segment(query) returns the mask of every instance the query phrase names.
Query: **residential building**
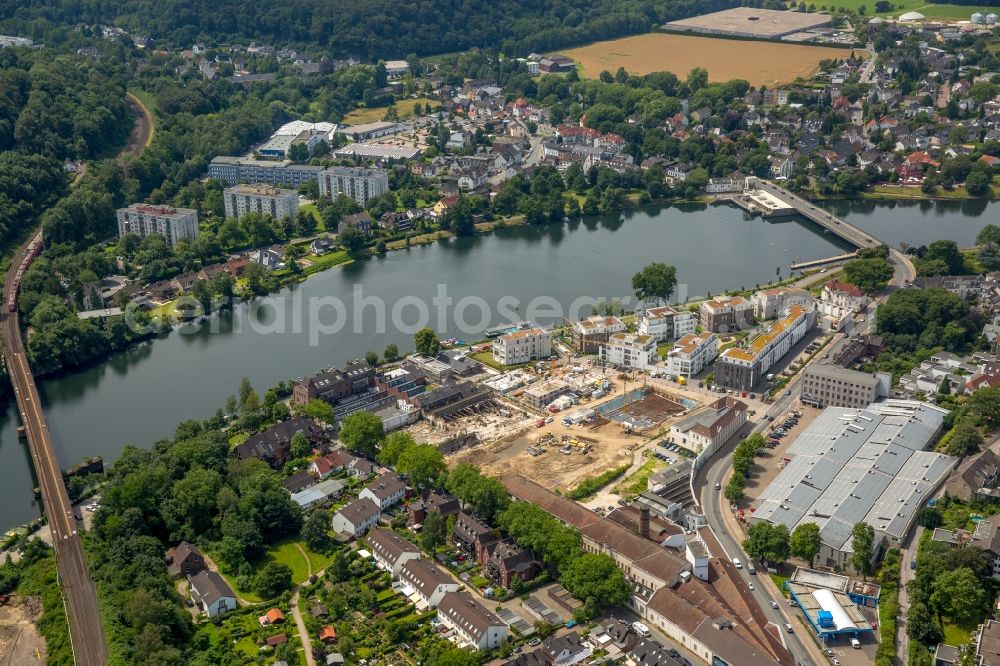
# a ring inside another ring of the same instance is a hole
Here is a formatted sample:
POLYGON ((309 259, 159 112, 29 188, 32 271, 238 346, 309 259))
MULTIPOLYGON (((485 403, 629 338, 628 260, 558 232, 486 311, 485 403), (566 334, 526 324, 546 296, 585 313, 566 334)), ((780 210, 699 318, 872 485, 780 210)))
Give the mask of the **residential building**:
POLYGON ((651 336, 632 333, 621 332, 611 334, 606 344, 601 347, 600 354, 602 360, 615 367, 646 370, 654 366, 658 359, 656 351, 656 342, 651 336))
POLYGON ((293 164, 287 160, 278 162, 240 157, 218 156, 209 163, 209 179, 222 181, 231 186, 239 183, 258 184, 296 188, 307 182, 316 181, 323 167, 309 165, 293 164))
POLYGON ((402 565, 398 578, 407 585, 403 592, 411 598, 415 596, 423 607, 437 608, 445 594, 457 592, 461 586, 455 579, 441 571, 432 561, 421 559, 409 559, 402 565))
POLYGON ((561 379, 549 379, 531 385, 523 392, 522 397, 526 404, 537 409, 542 409, 558 398, 571 392, 571 388, 566 382, 561 379))
POLYGON ((477 650, 495 649, 509 636, 508 626, 495 615, 480 604, 466 592, 449 592, 443 596, 438 605, 438 617, 441 622, 452 630, 462 643, 468 645, 477 650))
POLYGON ((321 481, 337 472, 344 471, 355 477, 366 479, 378 468, 368 461, 355 456, 343 449, 337 449, 325 455, 312 461, 309 468, 311 473, 315 474, 321 481), (364 473, 359 473, 355 470, 360 470, 364 473))
POLYGON ((584 642, 575 630, 563 635, 551 635, 543 641, 540 650, 545 658, 545 663, 551 666, 573 666, 586 660, 590 657, 593 651, 589 644, 584 642))
POLYGON ((259 185, 238 185, 224 189, 223 195, 226 217, 239 218, 249 213, 257 213, 268 216, 276 220, 286 219, 295 220, 298 212, 298 206, 299 196, 296 190, 281 189, 258 184, 259 185))
POLYGON ((459 548, 473 555, 476 559, 481 561, 484 552, 488 553, 499 539, 495 531, 470 514, 463 511, 458 514, 451 535, 453 543, 459 548))
POLYGON ((854 285, 837 280, 833 280, 826 283, 822 289, 821 296, 816 305, 820 314, 838 320, 845 316, 863 312, 870 300, 859 288, 854 285))
POLYGON ((593 354, 600 353, 600 349, 612 334, 625 332, 626 326, 618 317, 608 316, 592 316, 574 323, 572 331, 573 342, 578 351, 587 354, 593 354))
POLYGON ((801 523, 813 522, 820 526, 821 546, 817 562, 824 567, 851 568, 852 527, 859 521, 869 524, 875 532, 875 555, 883 545, 896 546, 906 537, 920 509, 945 480, 956 462, 954 458, 926 450, 939 436, 947 410, 919 401, 889 400, 861 409, 828 407, 796 438, 785 454, 790 460, 757 499, 751 520, 783 524, 792 532, 801 523))
POLYGON ((143 238, 153 235, 162 236, 170 246, 175 247, 180 240, 192 241, 198 238, 199 231, 197 210, 137 203, 117 210, 118 235, 135 234, 143 238))
POLYGON ((748 405, 733 397, 725 396, 671 425, 668 438, 672 443, 699 454, 712 455, 742 428, 748 418, 748 405))
POLYGON ((292 493, 291 499, 304 509, 308 509, 318 505, 327 503, 331 500, 338 497, 343 493, 346 484, 342 481, 338 479, 327 479, 309 487, 302 489, 297 492, 292 493))
POLYGON ((332 518, 332 529, 337 534, 344 533, 356 538, 361 536, 369 529, 377 525, 381 514, 378 505, 368 497, 361 497, 351 502, 339 510, 332 518))
POLYGON ((841 367, 837 365, 812 363, 803 370, 801 389, 802 397, 823 406, 861 408, 873 403, 880 397, 889 396, 892 377, 884 373, 876 374, 865 373, 841 367))
POLYGON ((753 308, 750 302, 741 296, 720 296, 701 303, 699 310, 700 325, 705 330, 717 333, 729 333, 753 326, 753 308))
POLYGON ((367 207, 369 201, 382 195, 389 191, 388 172, 380 169, 373 169, 337 166, 325 169, 319 173, 319 187, 320 195, 334 199, 342 194, 355 201, 363 207, 367 207))
POLYGON ((751 297, 751 303, 753 311, 753 316, 759 320, 768 320, 776 318, 784 309, 793 304, 803 306, 812 305, 813 297, 806 291, 801 289, 784 287, 757 291, 751 297))
POLYGON ((531 551, 522 549, 510 540, 506 540, 495 544, 487 555, 484 550, 480 562, 484 568, 485 575, 496 584, 508 589, 512 586, 514 576, 525 582, 532 580, 538 572, 539 568, 538 562, 531 551))
POLYGON ((306 376, 294 382, 292 399, 296 404, 304 406, 312 399, 320 399, 334 404, 347 397, 367 392, 374 385, 376 370, 363 361, 358 361, 346 365, 343 370, 334 368, 313 376, 306 376))
POLYGON ((972 456, 966 457, 954 471, 945 484, 945 491, 948 496, 958 499, 966 503, 971 503, 975 498, 994 500, 1000 499, 1000 491, 998 487, 1000 483, 1000 457, 991 449, 987 448, 972 456))
POLYGON ((206 565, 204 558, 197 547, 185 541, 167 550, 165 560, 169 574, 175 578, 193 576, 205 569, 206 565))
POLYGON ((984 623, 979 626, 975 639, 976 657, 975 666, 995 666, 1000 665, 1000 621, 992 619, 986 619, 984 623))
POLYGON ((442 491, 436 490, 428 493, 425 497, 410 501, 407 507, 408 513, 408 526, 422 525, 430 513, 437 513, 444 519, 459 513, 461 509, 461 505, 458 499, 442 491))
POLYGON ((994 516, 981 520, 977 523, 969 544, 978 548, 985 553, 990 563, 989 570, 993 579, 1000 579, 1000 518, 994 516))
POLYGON ((718 356, 718 338, 714 333, 706 331, 701 333, 690 333, 679 339, 668 353, 667 362, 667 369, 669 374, 679 376, 690 377, 700 373, 718 356))
POLYGON ((401 78, 409 72, 409 63, 405 60, 389 60, 383 62, 387 78, 391 80, 401 78))
POLYGON ((198 608, 210 618, 215 617, 237 608, 237 603, 235 595, 229 586, 219 573, 206 569, 192 576, 188 576, 189 589, 192 601, 198 608))
POLYGON ((515 331, 501 336, 495 339, 492 344, 493 360, 503 365, 514 365, 527 363, 535 359, 548 358, 551 354, 551 338, 548 332, 540 328, 532 328, 515 331))
POLYGON ((329 433, 314 420, 304 416, 297 416, 275 425, 260 433, 253 435, 233 449, 233 454, 240 459, 257 458, 276 468, 284 464, 290 457, 290 445, 292 437, 301 432, 314 446, 322 445, 329 438, 329 433))
POLYGON ((695 332, 697 323, 697 315, 689 311, 678 311, 668 306, 649 308, 639 311, 637 333, 650 336, 658 343, 674 339, 678 339, 695 332))
POLYGON ((781 318, 776 321, 764 332, 753 338, 746 346, 727 349, 716 361, 714 375, 716 383, 722 386, 743 390, 751 390, 764 379, 768 371, 778 361, 815 326, 815 310, 797 305, 793 305, 784 311, 781 318))
POLYGON ((385 472, 366 486, 359 494, 359 498, 367 498, 371 500, 383 511, 403 500, 406 493, 406 485, 393 472, 385 472))
POLYGON ((337 230, 338 234, 344 234, 347 230, 352 228, 357 230, 366 238, 372 237, 372 220, 370 215, 366 212, 361 212, 344 216, 338 224, 337 230))
POLYGON ((403 565, 411 560, 420 559, 421 553, 418 547, 395 532, 391 530, 376 527, 370 530, 366 538, 366 542, 372 553, 377 563, 394 577, 398 577, 403 565))

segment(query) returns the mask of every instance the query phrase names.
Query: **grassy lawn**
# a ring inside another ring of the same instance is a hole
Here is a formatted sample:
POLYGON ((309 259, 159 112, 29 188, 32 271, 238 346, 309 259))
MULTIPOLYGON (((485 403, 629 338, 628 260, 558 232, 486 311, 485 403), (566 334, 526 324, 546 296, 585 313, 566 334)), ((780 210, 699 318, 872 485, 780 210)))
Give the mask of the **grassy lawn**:
POLYGON ((311 263, 305 267, 304 271, 307 276, 351 261, 352 260, 349 254, 346 250, 340 250, 321 255, 307 255, 304 259, 311 263))
MULTIPOLYGON (((982 5, 952 5, 928 3, 922 0, 892 0, 893 11, 877 14, 883 16, 896 16, 909 11, 916 11, 930 18, 944 18, 968 20, 972 13, 979 11, 985 14, 996 10, 982 5)), ((861 6, 865 7, 866 15, 874 16, 874 0, 835 0, 827 6, 831 8, 840 7, 857 11, 861 6)))
MULTIPOLYGON (((360 124, 381 121, 385 116, 388 107, 375 107, 371 108, 359 108, 352 111, 344 117, 343 122, 349 124, 360 124)), ((439 106, 439 103, 430 99, 421 97, 414 99, 409 98, 398 100, 394 103, 399 119, 407 118, 412 116, 414 108, 418 103, 425 108, 428 104, 439 106)))
POLYGON ((944 637, 943 642, 950 645, 960 645, 969 643, 972 633, 978 626, 978 621, 972 621, 961 623, 945 622, 943 627, 944 637))
POLYGON ((234 448, 240 444, 246 441, 249 437, 249 433, 245 432, 239 432, 232 435, 228 438, 228 442, 230 449, 234 448))
POLYGON ((325 231, 326 229, 322 218, 315 204, 307 204, 300 206, 299 211, 307 213, 313 216, 317 223, 317 232, 325 231))
POLYGON ((618 494, 624 494, 637 495, 647 490, 649 477, 665 464, 657 458, 651 456, 637 471, 618 484, 614 489, 618 494))
POLYGON ((303 556, 298 547, 306 548, 302 542, 297 540, 288 540, 275 545, 268 549, 260 563, 260 567, 272 561, 287 565, 291 569, 293 583, 300 584, 308 578, 310 564, 308 558, 303 556))
POLYGON ((531 365, 530 363, 510 365, 506 366, 501 364, 493 359, 492 351, 486 351, 471 355, 472 358, 490 367, 502 372, 505 372, 520 368, 526 367, 531 365))
POLYGON ((772 573, 768 573, 768 575, 777 588, 781 591, 782 595, 787 598, 788 594, 784 587, 784 583, 789 580, 789 577, 778 574, 772 573))

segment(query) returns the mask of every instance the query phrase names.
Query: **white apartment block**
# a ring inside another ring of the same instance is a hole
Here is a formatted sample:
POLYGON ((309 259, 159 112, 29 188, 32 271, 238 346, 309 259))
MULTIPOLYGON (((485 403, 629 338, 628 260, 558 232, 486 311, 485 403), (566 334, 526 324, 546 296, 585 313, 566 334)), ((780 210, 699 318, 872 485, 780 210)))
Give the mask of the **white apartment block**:
POLYGON ((275 219, 295 219, 298 212, 298 192, 294 190, 282 189, 261 185, 238 185, 224 189, 223 194, 226 218, 239 218, 249 213, 257 213, 270 216, 275 219))
POLYGON ((674 339, 678 339, 695 332, 698 321, 695 313, 688 311, 679 312, 668 306, 645 309, 639 313, 638 333, 652 337, 657 342, 662 342, 674 339))
POLYGON ((363 207, 367 206, 369 201, 382 195, 389 191, 388 173, 384 170, 353 167, 332 167, 319 172, 319 190, 321 195, 334 199, 343 194, 363 207))
POLYGON ((834 280, 825 284, 821 293, 821 297, 817 304, 819 313, 837 320, 847 315, 861 313, 871 301, 859 288, 851 284, 834 280))
POLYGON ((780 312, 791 305, 800 305, 804 306, 812 303, 813 298, 807 291, 795 288, 776 288, 758 291, 752 295, 751 301, 754 317, 760 320, 768 320, 776 318, 780 312))
POLYGON ((610 335, 608 341, 601 349, 601 356, 604 361, 614 366, 634 369, 645 370, 655 365, 657 361, 656 342, 651 336, 624 332, 610 335))
POLYGON ((718 356, 718 337, 713 333, 706 331, 699 334, 691 333, 678 340, 668 354, 667 365, 669 374, 687 377, 699 374, 710 363, 718 356))
POLYGON ((199 232, 197 210, 142 204, 134 204, 117 210, 118 233, 120 237, 126 234, 135 234, 144 238, 151 235, 158 235, 164 237, 168 244, 173 247, 181 240, 194 240, 198 238, 199 232))
POLYGON ((513 365, 527 363, 535 359, 546 358, 551 355, 551 339, 548 332, 539 328, 533 328, 517 331, 504 335, 494 340, 492 349, 494 361, 504 365, 513 365))

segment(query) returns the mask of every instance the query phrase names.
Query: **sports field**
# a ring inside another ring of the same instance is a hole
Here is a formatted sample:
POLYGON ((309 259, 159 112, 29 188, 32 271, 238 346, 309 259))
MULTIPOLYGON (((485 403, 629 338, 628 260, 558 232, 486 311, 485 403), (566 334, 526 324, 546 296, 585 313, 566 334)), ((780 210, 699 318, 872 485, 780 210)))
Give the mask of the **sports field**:
POLYGON ((807 78, 816 72, 821 59, 846 59, 851 53, 849 49, 758 41, 746 41, 662 33, 650 33, 642 35, 599 42, 562 52, 582 67, 582 76, 595 79, 604 69, 614 73, 621 66, 628 72, 641 75, 656 71, 669 71, 683 78, 695 67, 705 67, 712 82, 743 78, 756 86, 790 82, 799 77, 807 78))

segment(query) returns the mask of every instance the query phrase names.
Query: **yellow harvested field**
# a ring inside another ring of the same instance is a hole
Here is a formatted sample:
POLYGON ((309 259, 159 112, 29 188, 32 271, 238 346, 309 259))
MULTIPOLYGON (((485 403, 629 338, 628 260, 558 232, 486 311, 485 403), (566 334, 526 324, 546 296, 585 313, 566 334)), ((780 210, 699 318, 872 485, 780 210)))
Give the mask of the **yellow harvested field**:
POLYGON ((670 71, 682 79, 695 67, 706 68, 711 81, 724 81, 734 79, 745 79, 755 86, 792 82, 798 77, 808 78, 816 72, 820 61, 826 59, 845 59, 852 53, 849 49, 759 41, 747 41, 662 33, 650 33, 642 35, 600 42, 561 52, 583 67, 582 76, 595 79, 604 69, 614 73, 620 66, 630 73, 642 75, 657 71, 670 71))

